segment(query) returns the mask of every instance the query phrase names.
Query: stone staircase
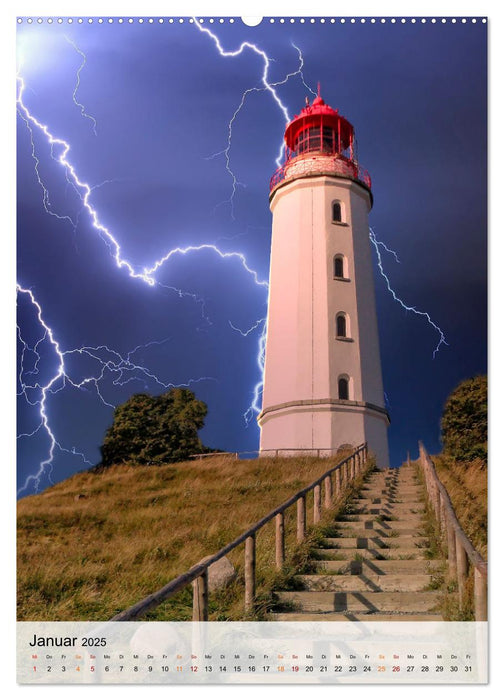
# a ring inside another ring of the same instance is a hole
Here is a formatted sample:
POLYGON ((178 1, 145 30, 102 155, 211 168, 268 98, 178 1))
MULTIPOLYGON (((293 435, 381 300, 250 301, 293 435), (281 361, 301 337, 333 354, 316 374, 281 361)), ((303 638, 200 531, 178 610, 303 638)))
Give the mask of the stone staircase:
POLYGON ((316 573, 294 576, 295 591, 275 591, 278 612, 273 615, 274 620, 293 621, 319 620, 324 621, 365 620, 394 621, 399 620, 426 621, 443 620, 439 610, 439 592, 433 589, 435 576, 445 562, 427 558, 429 542, 425 536, 423 518, 425 510, 422 497, 422 490, 416 479, 413 467, 404 466, 399 469, 376 470, 368 475, 358 496, 348 504, 345 515, 334 522, 330 537, 325 538, 323 547, 314 551, 310 569, 316 573))

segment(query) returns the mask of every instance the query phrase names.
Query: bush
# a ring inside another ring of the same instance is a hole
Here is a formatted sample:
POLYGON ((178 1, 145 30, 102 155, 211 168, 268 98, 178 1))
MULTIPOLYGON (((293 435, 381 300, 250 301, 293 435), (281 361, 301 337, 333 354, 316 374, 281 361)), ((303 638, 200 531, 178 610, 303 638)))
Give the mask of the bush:
POLYGON ((101 449, 103 466, 121 463, 160 464, 182 461, 192 454, 210 451, 201 444, 197 431, 203 427, 207 409, 206 403, 195 398, 194 393, 189 390, 180 388, 173 388, 158 397, 145 394, 134 394, 129 400, 115 409, 113 425, 108 429, 101 449))
POLYGON ((469 461, 476 458, 487 460, 487 376, 478 376, 462 382, 449 396, 445 405, 441 423, 441 436, 445 452, 456 459, 469 461))

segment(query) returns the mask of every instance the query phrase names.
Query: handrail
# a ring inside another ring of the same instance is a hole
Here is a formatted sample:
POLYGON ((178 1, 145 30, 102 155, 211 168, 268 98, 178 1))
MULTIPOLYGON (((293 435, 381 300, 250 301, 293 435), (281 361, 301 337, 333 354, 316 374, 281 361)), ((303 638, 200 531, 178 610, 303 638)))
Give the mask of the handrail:
POLYGON ((239 458, 239 452, 207 452, 205 453, 201 453, 193 454, 189 455, 189 459, 194 459, 198 458, 200 460, 211 457, 224 456, 232 457, 235 459, 239 458))
POLYGON ((208 568, 245 541, 245 609, 250 610, 253 606, 255 591, 255 536, 258 531, 276 517, 276 565, 279 570, 284 565, 285 555, 284 511, 297 502, 297 539, 302 542, 306 533, 306 496, 312 489, 314 492, 313 523, 319 522, 322 507, 328 508, 332 504, 334 492, 332 477, 337 471, 339 477, 336 481, 336 491, 339 493, 364 470, 368 454, 367 442, 356 448, 354 452, 328 470, 313 482, 296 493, 286 501, 272 510, 238 537, 215 553, 177 577, 160 589, 129 608, 113 617, 111 621, 127 621, 136 619, 172 596, 187 585, 193 582, 193 620, 208 620, 208 568), (321 497, 321 486, 323 482, 325 489, 323 507, 321 497))
POLYGON ((448 564, 450 577, 457 578, 460 606, 463 602, 465 584, 468 575, 469 561, 474 567, 474 598, 475 620, 487 620, 487 597, 488 565, 467 537, 457 518, 447 491, 439 479, 433 463, 422 442, 419 443, 420 463, 424 474, 428 497, 434 511, 442 533, 446 540, 448 552, 448 564))

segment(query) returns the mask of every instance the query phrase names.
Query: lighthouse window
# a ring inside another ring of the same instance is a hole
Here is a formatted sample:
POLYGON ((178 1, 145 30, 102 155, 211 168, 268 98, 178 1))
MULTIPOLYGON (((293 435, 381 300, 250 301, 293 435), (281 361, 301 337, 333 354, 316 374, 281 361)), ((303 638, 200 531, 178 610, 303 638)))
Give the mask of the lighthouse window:
POLYGON ((349 383, 348 379, 344 377, 340 377, 338 381, 338 398, 341 400, 349 400, 349 383))
POLYGON ((332 205, 332 221, 335 223, 340 223, 343 221, 342 216, 342 207, 341 202, 337 201, 335 201, 332 205))
POLYGON ((334 129, 327 127, 323 127, 322 148, 323 152, 328 153, 335 153, 336 150, 335 143, 336 142, 334 129))
POLYGON ((312 127, 314 128, 305 129, 299 136, 297 140, 297 152, 301 154, 301 153, 321 150, 321 132, 319 127, 312 127))
POLYGON ((344 314, 339 314, 336 319, 336 333, 337 337, 347 337, 347 327, 346 318, 344 314))
POLYGON ((307 152, 320 151, 326 153, 336 153, 337 137, 335 130, 330 127, 312 127, 306 129, 298 136, 295 149, 299 154, 307 152))
POLYGON ((344 277, 344 262, 343 257, 344 256, 338 255, 334 257, 334 277, 343 279, 344 277))

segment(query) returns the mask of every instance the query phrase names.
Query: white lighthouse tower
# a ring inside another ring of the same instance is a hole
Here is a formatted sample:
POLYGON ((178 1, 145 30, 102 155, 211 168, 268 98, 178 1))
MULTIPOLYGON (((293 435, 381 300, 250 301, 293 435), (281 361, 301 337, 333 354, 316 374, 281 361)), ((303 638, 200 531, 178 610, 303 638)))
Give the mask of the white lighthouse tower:
POLYGON ((323 101, 319 95, 288 123, 285 133, 286 161, 272 177, 270 203, 273 219, 263 404, 258 420, 261 429, 260 454, 309 454, 332 455, 341 447, 357 446, 367 441, 369 449, 376 455, 378 467, 389 467, 387 428, 390 422, 384 403, 368 219, 372 198, 370 176, 358 166, 354 130, 347 120, 323 101))

